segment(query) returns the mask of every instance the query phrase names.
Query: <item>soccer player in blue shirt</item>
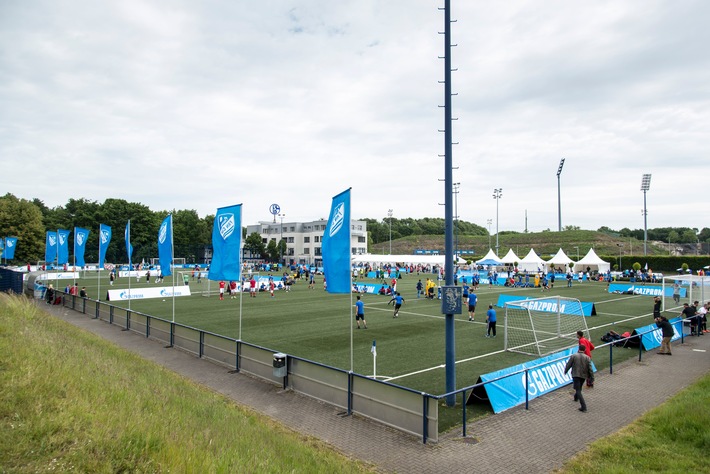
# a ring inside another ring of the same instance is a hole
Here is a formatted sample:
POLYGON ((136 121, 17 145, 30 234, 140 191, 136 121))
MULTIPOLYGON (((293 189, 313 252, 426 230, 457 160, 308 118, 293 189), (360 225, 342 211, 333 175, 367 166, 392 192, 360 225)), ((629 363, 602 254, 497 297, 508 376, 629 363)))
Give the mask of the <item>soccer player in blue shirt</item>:
POLYGON ((488 310, 486 314, 486 322, 488 323, 488 327, 486 337, 496 337, 496 313, 491 303, 488 310), (490 335, 492 331, 492 336, 490 335))
POLYGON ((360 320, 362 320, 365 329, 367 329, 367 325, 365 319, 364 304, 361 300, 361 298, 358 294, 356 304, 356 319, 357 329, 360 329, 360 320))
POLYGON ((394 295, 388 304, 388 305, 392 303, 393 302, 395 303, 394 308, 393 318, 397 318, 399 310, 405 301, 404 299, 399 292, 398 292, 394 294, 394 295))
POLYGON ((477 295, 474 293, 470 293, 468 299, 468 303, 469 321, 474 321, 475 317, 475 312, 477 301, 477 295))

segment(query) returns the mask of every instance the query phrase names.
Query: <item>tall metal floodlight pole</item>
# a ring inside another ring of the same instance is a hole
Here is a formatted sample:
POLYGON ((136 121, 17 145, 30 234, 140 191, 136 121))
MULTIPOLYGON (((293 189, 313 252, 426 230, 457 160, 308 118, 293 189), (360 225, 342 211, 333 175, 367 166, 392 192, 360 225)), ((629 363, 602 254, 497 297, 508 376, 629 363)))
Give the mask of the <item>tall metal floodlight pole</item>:
POLYGON ((279 243, 280 255, 281 263, 284 264, 283 247, 283 220, 285 216, 286 215, 281 213, 277 215, 280 217, 281 224, 280 227, 280 234, 281 234, 279 243))
POLYGON ((491 247, 491 231, 492 219, 487 219, 487 222, 489 234, 489 250, 491 247))
MULTIPOLYGON (((445 199, 445 286, 453 286, 454 278, 453 233, 452 224, 453 220, 452 191, 453 178, 452 137, 452 85, 451 74, 452 70, 451 55, 451 0, 444 0, 444 37, 445 41, 444 50, 444 109, 445 117, 444 121, 445 149, 445 173, 444 177, 445 185, 444 195, 445 199)), ((454 314, 445 314, 445 359, 446 393, 456 391, 454 314)), ((454 406, 456 401, 456 395, 450 395, 445 398, 447 406, 454 406)))
POLYGON ((392 240, 391 225, 391 221, 393 214, 393 209, 389 209, 388 211, 389 231, 389 253, 391 256, 392 252, 392 240))
POLYGON ((643 214, 644 220, 644 256, 648 255, 647 254, 647 215, 646 198, 646 194, 650 187, 651 174, 643 174, 642 178, 641 191, 643 192, 644 200, 643 214))
POLYGON ((560 178, 563 167, 566 158, 562 158, 559 165, 557 173, 558 189, 558 231, 562 231, 561 220, 561 197, 560 182, 560 178))
POLYGON ((500 199, 502 198, 502 188, 494 189, 493 197, 496 201, 496 256, 498 256, 499 250, 499 211, 498 213, 499 208, 498 204, 500 199))
MULTIPOLYGON (((457 258, 458 255, 458 219, 459 219, 457 207, 458 195, 461 182, 456 182, 458 183, 453 183, 454 205, 454 221, 455 251, 454 253, 457 258)), ((455 258, 455 263, 459 259, 455 258)))

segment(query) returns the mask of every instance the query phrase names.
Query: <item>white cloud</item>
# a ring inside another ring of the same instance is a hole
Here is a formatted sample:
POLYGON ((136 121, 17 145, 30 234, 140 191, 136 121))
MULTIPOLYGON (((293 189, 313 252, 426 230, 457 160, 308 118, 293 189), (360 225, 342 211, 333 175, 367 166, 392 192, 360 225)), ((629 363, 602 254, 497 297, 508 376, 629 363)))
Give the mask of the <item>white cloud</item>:
MULTIPOLYGON (((443 134, 436 131, 443 128, 443 60, 443 14, 429 1, 390 2, 354 1, 179 2, 57 1, 4 2, 0 7, 0 150, 2 158, 1 188, 25 198, 38 197, 51 206, 63 204, 71 197, 102 201, 110 196, 144 203, 153 209, 196 209, 203 216, 226 204, 244 202, 244 223, 270 219, 267 206, 277 201, 290 219, 325 218, 333 195, 353 186, 353 216, 383 218, 391 208, 397 217, 443 217, 443 134)), ((519 2, 453 4, 453 49, 454 129, 454 180, 462 183, 458 199, 459 217, 482 225, 495 215, 494 186, 505 189, 499 207, 500 229, 523 230, 527 208, 529 230, 557 229, 557 166, 561 157, 567 159, 562 176, 562 225, 642 228, 640 180, 642 173, 654 173, 648 200, 648 226, 703 226, 701 209, 708 206, 702 192, 684 198, 682 193, 703 188, 708 166, 706 142, 710 132, 710 60, 704 50, 710 35, 704 24, 710 13, 710 3, 696 1, 519 2)))

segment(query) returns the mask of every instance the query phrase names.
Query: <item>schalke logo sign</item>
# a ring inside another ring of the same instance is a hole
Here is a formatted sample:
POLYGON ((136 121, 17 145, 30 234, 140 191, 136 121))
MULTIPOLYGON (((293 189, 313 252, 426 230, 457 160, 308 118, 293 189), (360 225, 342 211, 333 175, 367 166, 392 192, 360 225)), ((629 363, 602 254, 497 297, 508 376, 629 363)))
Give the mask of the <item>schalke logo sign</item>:
POLYGON ((158 239, 161 244, 165 242, 167 235, 167 222, 164 222, 161 226, 159 232, 159 239, 158 239))
POLYGON ((329 234, 330 237, 333 237, 343 227, 345 211, 344 203, 338 204, 333 213, 332 222, 329 234))
POLYGON ((280 207, 279 205, 274 203, 274 204, 271 205, 269 209, 270 209, 270 213, 275 216, 280 212, 280 207))
POLYGON ((225 240, 234 233, 235 225, 235 219, 233 213, 226 213, 218 216, 218 226, 221 237, 225 240))

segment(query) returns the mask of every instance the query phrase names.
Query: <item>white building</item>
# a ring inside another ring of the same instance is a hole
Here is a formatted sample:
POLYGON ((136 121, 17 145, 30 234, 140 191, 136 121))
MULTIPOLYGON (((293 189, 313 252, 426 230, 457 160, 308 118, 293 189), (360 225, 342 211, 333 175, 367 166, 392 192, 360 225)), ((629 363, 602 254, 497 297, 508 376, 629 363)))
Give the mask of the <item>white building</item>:
MULTIPOLYGON (((322 255, 321 251, 323 235, 327 225, 327 219, 307 222, 274 222, 262 221, 255 225, 247 225, 246 236, 256 232, 261 236, 262 242, 266 245, 272 240, 277 244, 283 238, 286 242, 286 250, 284 257, 287 264, 312 264, 318 266, 322 266, 322 255)), ((367 225, 365 221, 351 220, 351 254, 356 255, 368 253, 367 225)))

